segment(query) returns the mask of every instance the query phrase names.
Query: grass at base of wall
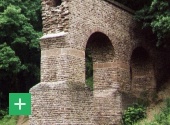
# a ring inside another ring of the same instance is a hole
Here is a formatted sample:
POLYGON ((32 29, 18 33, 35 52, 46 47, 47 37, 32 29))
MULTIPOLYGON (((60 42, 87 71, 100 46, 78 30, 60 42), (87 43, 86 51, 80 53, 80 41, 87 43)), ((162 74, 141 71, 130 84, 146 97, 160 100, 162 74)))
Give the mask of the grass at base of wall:
POLYGON ((0 120, 0 125, 16 125, 17 123, 18 116, 14 116, 6 115, 1 119, 0 120))
POLYGON ((153 114, 153 118, 151 119, 148 118, 136 123, 136 124, 133 125, 170 125, 170 99, 166 99, 164 102, 164 106, 162 107, 161 108, 159 112, 155 111, 156 112, 158 113, 153 114))
POLYGON ((136 125, 170 125, 170 79, 159 89, 161 90, 157 93, 157 97, 156 99, 147 109, 147 118, 135 124, 136 125))

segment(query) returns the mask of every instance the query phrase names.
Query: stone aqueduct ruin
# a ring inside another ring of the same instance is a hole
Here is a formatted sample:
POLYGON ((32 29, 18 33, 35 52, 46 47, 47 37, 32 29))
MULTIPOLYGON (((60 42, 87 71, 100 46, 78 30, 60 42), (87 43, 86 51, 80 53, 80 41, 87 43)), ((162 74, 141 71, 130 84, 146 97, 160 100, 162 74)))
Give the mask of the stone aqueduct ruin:
POLYGON ((116 125, 120 123, 122 111, 129 102, 127 95, 133 95, 138 97, 145 93, 150 96, 155 92, 156 84, 154 76, 153 55, 154 51, 148 44, 147 39, 140 30, 138 30, 136 22, 133 19, 133 11, 117 3, 110 0, 42 0, 42 8, 43 30, 44 34, 40 41, 41 49, 41 82, 32 88, 31 88, 30 92, 32 95, 32 114, 30 117, 30 125, 65 125, 69 124, 80 125, 116 125), (85 52, 88 47, 91 50, 93 59, 94 89, 93 91, 86 89, 85 80, 85 52))

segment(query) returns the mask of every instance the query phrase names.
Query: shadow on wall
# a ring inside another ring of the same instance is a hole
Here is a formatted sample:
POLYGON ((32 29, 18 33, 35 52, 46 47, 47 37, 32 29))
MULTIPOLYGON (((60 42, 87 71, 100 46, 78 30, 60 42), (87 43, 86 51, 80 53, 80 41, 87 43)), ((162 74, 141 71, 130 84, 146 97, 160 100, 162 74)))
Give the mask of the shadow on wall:
POLYGON ((137 47, 133 52, 131 58, 130 67, 131 65, 131 71, 131 89, 132 93, 138 97, 145 98, 150 98, 155 91, 155 85, 154 72, 153 63, 151 58, 148 52, 142 47, 137 47))
POLYGON ((56 7, 61 5, 62 1, 63 0, 51 0, 52 3, 51 3, 53 7, 56 7))
POLYGON ((155 71, 156 71, 155 74, 156 79, 156 83, 157 87, 156 85, 157 92, 161 90, 165 83, 167 83, 170 78, 170 57, 169 59, 170 55, 170 49, 169 51, 163 50, 159 50, 162 51, 158 53, 157 57, 156 57, 158 61, 156 62, 155 71))
POLYGON ((148 101, 152 99, 153 94, 155 94, 156 86, 154 75, 154 71, 153 64, 152 60, 149 54, 145 48, 141 47, 138 47, 133 50, 130 63, 130 82, 131 86, 130 91, 131 89, 130 93, 122 93, 123 107, 125 109, 129 106, 134 103, 142 100, 146 103, 148 101))

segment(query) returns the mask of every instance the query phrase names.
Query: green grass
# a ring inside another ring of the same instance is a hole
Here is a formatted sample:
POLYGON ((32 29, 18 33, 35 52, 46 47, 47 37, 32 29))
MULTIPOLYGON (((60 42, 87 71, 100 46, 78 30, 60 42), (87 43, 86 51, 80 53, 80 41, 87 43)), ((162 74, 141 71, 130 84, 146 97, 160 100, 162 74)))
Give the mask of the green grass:
POLYGON ((14 116, 6 115, 0 120, 0 125, 16 125, 17 123, 18 116, 14 116))
POLYGON ((167 99, 165 102, 165 106, 162 108, 161 109, 159 113, 155 114, 154 115, 153 119, 152 120, 146 119, 139 122, 134 125, 170 125, 170 99, 167 99))
POLYGON ((8 115, 8 110, 4 110, 0 109, 0 125, 16 125, 17 123, 18 116, 12 116, 8 115))

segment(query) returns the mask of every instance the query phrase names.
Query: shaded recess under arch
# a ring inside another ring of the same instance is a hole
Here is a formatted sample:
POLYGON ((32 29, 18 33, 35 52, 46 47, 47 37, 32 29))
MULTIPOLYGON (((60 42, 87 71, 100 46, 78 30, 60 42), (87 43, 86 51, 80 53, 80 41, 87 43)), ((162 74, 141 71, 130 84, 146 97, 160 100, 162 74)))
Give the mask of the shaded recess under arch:
POLYGON ((90 77, 92 77, 90 82, 93 83, 94 81, 94 85, 93 88, 96 89, 104 89, 112 85, 112 84, 114 80, 113 75, 115 72, 112 66, 113 66, 112 63, 114 59, 114 49, 110 40, 106 35, 100 32, 94 32, 89 38, 87 42, 86 49, 86 75, 86 79, 88 79, 89 75, 88 73, 89 73, 93 76, 90 77), (88 61, 92 61, 91 63, 87 62, 88 61), (88 71, 87 73, 87 69, 88 71), (90 64, 90 67, 89 65, 90 64), (90 72, 89 71, 90 69, 90 72))
POLYGON ((145 97, 151 97, 151 95, 155 90, 154 74, 154 70, 152 61, 150 56, 148 52, 142 47, 138 47, 133 50, 133 52, 131 58, 130 66, 131 84, 132 93, 136 95, 136 96, 145 97))
POLYGON ((60 6, 62 2, 62 0, 52 0, 52 5, 53 7, 60 6))

